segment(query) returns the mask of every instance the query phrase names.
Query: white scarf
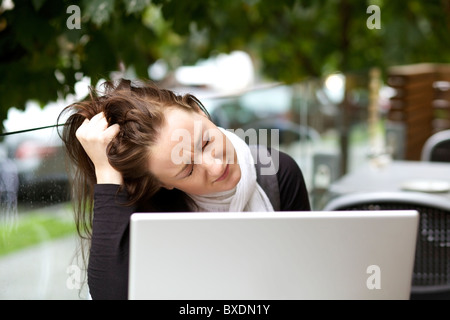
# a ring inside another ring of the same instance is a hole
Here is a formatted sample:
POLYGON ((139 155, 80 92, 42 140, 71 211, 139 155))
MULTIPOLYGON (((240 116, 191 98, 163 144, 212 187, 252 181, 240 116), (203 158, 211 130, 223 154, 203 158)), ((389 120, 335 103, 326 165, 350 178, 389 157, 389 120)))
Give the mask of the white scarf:
POLYGON ((241 178, 236 187, 230 190, 206 195, 188 195, 196 202, 199 211, 225 211, 234 212, 249 211, 253 212, 262 211, 274 211, 271 203, 265 192, 256 181, 256 175, 255 162, 249 147, 242 139, 232 132, 219 128, 231 142, 235 150, 240 168, 241 172, 241 178))

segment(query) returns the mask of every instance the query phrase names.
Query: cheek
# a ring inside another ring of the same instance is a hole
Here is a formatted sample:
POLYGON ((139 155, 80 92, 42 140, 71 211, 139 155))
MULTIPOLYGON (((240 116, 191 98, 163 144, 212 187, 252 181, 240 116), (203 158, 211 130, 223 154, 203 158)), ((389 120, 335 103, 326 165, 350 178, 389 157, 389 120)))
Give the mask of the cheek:
POLYGON ((225 149, 226 155, 226 159, 227 159, 229 163, 233 164, 237 163, 237 155, 235 150, 232 144, 229 140, 227 140, 226 145, 226 151, 225 149))
POLYGON ((231 141, 228 140, 225 135, 223 135, 219 130, 216 137, 215 135, 215 139, 213 143, 213 147, 215 151, 215 157, 218 158, 226 159, 228 162, 234 158, 234 155, 235 151, 231 141))
POLYGON ((233 187, 237 185, 241 178, 241 172, 239 164, 238 165, 237 160, 233 165, 233 174, 231 179, 232 181, 233 187))

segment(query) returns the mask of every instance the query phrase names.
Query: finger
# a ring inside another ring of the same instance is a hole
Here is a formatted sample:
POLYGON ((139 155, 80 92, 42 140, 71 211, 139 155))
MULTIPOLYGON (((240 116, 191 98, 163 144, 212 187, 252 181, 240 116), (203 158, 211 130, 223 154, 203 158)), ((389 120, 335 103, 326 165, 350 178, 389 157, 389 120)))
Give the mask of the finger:
POLYGON ((101 113, 98 113, 91 118, 91 121, 98 121, 100 119, 105 117, 104 112, 99 112, 101 113))
POLYGON ((100 112, 93 117, 91 118, 90 123, 92 127, 100 128, 103 130, 104 130, 108 127, 108 123, 104 113, 102 112, 100 112))
POLYGON ((84 135, 84 133, 90 121, 89 119, 85 118, 82 124, 77 129, 75 134, 77 138, 79 138, 84 135))
POLYGON ((107 139, 111 140, 116 137, 116 136, 120 131, 120 127, 118 124, 114 124, 110 126, 104 131, 104 135, 107 139))

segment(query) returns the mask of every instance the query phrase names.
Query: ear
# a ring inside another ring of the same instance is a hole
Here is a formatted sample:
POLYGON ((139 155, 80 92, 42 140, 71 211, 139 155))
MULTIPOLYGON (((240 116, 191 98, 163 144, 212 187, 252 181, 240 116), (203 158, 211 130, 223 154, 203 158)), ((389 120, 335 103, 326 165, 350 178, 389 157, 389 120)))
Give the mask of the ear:
POLYGON ((175 188, 173 186, 163 185, 162 186, 162 187, 168 190, 172 190, 175 188))

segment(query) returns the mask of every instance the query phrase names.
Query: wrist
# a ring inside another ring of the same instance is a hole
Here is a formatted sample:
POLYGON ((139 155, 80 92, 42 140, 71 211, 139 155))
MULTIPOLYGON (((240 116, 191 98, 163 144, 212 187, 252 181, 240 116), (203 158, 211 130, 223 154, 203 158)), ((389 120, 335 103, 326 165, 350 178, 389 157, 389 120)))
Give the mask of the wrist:
POLYGON ((96 174, 97 184, 119 184, 119 185, 123 184, 123 178, 121 174, 117 171, 111 168, 107 170, 102 170, 100 169, 95 171, 96 174))

